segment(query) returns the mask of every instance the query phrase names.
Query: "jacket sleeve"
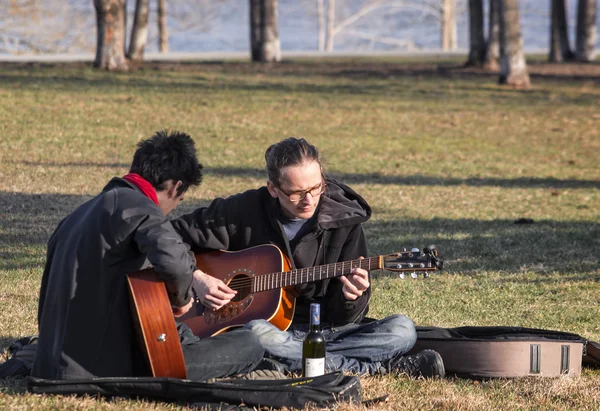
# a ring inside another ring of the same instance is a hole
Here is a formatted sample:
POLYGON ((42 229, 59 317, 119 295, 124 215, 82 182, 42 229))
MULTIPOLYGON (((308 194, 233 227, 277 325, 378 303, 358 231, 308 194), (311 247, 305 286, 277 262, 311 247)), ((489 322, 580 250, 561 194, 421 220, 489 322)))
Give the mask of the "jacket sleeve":
POLYGON ((171 221, 176 232, 182 237, 183 241, 191 246, 193 250, 197 251, 204 250, 217 250, 221 249, 225 250, 229 249, 231 239, 236 233, 236 224, 230 222, 232 211, 236 206, 231 204, 236 201, 231 198, 225 199, 219 198, 214 200, 208 207, 202 207, 171 221))
POLYGON ((157 274, 165 283, 170 300, 173 305, 180 307, 188 303, 192 295, 191 286, 193 278, 193 273, 196 269, 195 262, 188 246, 174 230, 169 220, 158 214, 148 214, 139 225, 134 234, 134 240, 141 252, 145 254, 157 274))
MULTIPOLYGON (((332 279, 329 284, 325 296, 327 317, 327 321, 337 324, 359 323, 367 314, 371 291, 371 286, 358 298, 352 301, 346 299, 342 291, 343 283, 338 279, 332 279)), ((347 238, 341 251, 338 262, 353 260, 368 256, 368 251, 366 239, 362 226, 359 224, 352 229, 347 238)))

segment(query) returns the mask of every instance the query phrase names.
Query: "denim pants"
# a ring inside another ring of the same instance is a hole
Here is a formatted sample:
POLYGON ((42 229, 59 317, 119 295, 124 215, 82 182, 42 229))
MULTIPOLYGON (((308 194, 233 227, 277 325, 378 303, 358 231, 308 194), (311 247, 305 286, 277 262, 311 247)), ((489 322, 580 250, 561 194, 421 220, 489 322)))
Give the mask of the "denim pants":
MULTIPOLYGON (((405 354, 412 348, 416 341, 416 331, 412 320, 402 315, 393 315, 383 319, 359 324, 353 323, 337 327, 323 326, 322 330, 326 341, 326 373, 340 370, 361 375, 366 374, 372 375, 381 372, 385 366, 385 362, 395 356, 405 354)), ((265 350, 265 357, 273 359, 280 363, 290 372, 300 372, 302 368, 302 342, 308 330, 308 324, 293 325, 286 331, 282 331, 265 320, 254 320, 244 325, 247 329, 251 330, 259 339, 265 350)))
POLYGON ((242 328, 207 338, 201 339, 193 334, 187 325, 181 323, 177 323, 180 340, 185 361, 188 379, 198 381, 204 381, 211 378, 219 378, 228 377, 240 373, 246 373, 251 371, 262 361, 264 351, 258 338, 251 332, 242 328))

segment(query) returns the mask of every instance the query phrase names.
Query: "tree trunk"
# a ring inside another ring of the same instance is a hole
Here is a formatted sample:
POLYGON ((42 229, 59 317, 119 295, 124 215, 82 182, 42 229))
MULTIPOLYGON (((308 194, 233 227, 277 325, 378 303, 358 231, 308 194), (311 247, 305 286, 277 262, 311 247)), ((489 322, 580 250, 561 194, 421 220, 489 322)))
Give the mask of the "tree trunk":
POLYGON ((279 62, 281 58, 280 42, 278 32, 278 19, 277 12, 278 0, 250 0, 251 53, 252 55, 252 61, 259 62, 279 62))
POLYGON ((457 42, 456 37, 456 0, 442 0, 442 38, 441 45, 443 50, 452 50, 456 49, 457 42))
POLYGON ((168 52, 169 48, 168 43, 167 24, 166 7, 166 0, 158 0, 158 22, 159 44, 159 51, 162 53, 168 52))
POLYGON ((318 31, 318 51, 320 52, 324 51, 325 43, 325 34, 324 11, 324 3, 323 5, 324 0, 317 0, 317 9, 318 31))
POLYGON ((127 2, 129 0, 124 0, 123 5, 125 15, 124 16, 124 22, 123 27, 124 39, 123 43, 124 51, 125 56, 127 56, 127 38, 128 30, 127 23, 128 25, 127 2))
POLYGON ((530 88, 530 80, 527 69, 523 48, 520 28, 518 0, 499 0, 500 52, 500 72, 499 83, 508 85, 519 88, 530 88))
POLYGON ((493 71, 499 71, 499 58, 500 54, 499 47, 499 0, 490 0, 489 5, 489 16, 488 39, 485 61, 484 67, 488 70, 493 71))
POLYGON ((467 66, 482 66, 485 61, 486 53, 486 45, 484 35, 483 1, 484 0, 469 0, 470 45, 470 49, 467 62, 466 63, 467 66))
POLYGON ((148 32, 149 0, 137 0, 136 5, 135 14, 128 54, 129 59, 137 61, 143 60, 144 50, 147 42, 148 32))
POLYGON ((335 12, 335 0, 328 0, 328 13, 327 20, 328 20, 327 27, 327 42, 326 49, 329 53, 333 50, 334 38, 334 34, 335 12))
POLYGON ((578 6, 576 46, 576 60, 583 62, 590 62, 595 59, 597 31, 596 24, 596 17, 597 7, 596 0, 579 0, 578 6))
POLYGON ((121 70, 128 70, 128 63, 125 57, 124 47, 125 41, 125 6, 126 0, 94 0, 94 5, 96 10, 97 32, 97 42, 96 55, 94 63, 94 67, 105 69, 112 71, 121 70))
POLYGON ((550 43, 549 62, 560 62, 573 59, 574 55, 570 48, 568 36, 568 30, 566 6, 566 0, 551 0, 551 14, 550 37, 550 43))

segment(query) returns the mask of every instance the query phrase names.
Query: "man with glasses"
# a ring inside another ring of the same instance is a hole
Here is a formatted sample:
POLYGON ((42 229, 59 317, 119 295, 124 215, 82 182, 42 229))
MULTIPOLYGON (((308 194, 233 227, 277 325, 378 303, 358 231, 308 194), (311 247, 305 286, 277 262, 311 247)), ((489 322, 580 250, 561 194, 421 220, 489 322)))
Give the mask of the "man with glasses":
MULTIPOLYGON (((303 139, 288 138, 269 147, 265 152, 266 168, 268 178, 266 186, 229 197, 214 200, 208 207, 200 208, 173 221, 174 227, 184 240, 198 251, 210 249, 236 251, 263 244, 274 244, 286 253, 295 269, 352 260, 367 256, 367 245, 362 226, 370 217, 372 210, 363 198, 343 183, 324 177, 318 149, 303 139)), ((298 373, 302 368, 302 341, 308 329, 310 304, 315 302, 321 304, 321 324, 327 341, 326 372, 340 370, 361 374, 406 374, 412 377, 444 377, 443 361, 437 352, 427 350, 412 356, 406 356, 416 341, 416 332, 413 322, 404 315, 393 315, 381 320, 366 320, 371 290, 368 271, 355 267, 349 275, 306 283, 295 286, 296 304, 292 325, 287 331, 282 331, 264 319, 256 319, 244 325, 258 336, 265 350, 264 366, 269 365, 284 371, 298 373)), ((218 279, 204 273, 195 276, 194 288, 201 303, 209 310, 218 310, 234 298, 237 292, 218 279)))

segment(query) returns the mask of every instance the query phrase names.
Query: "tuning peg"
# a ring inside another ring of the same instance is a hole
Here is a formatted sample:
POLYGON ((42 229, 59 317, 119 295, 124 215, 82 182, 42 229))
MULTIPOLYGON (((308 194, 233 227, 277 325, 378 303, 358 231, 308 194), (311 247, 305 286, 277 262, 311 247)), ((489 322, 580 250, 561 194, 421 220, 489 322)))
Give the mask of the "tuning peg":
POLYGON ((409 275, 411 275, 411 278, 415 279, 418 278, 418 274, 415 272, 413 272, 409 275))
POLYGON ((423 251, 429 254, 434 252, 435 250, 436 252, 436 246, 434 245, 430 245, 426 247, 425 247, 423 251))
POLYGON ((400 272, 399 277, 404 280, 406 277, 405 273, 401 273, 400 272))

